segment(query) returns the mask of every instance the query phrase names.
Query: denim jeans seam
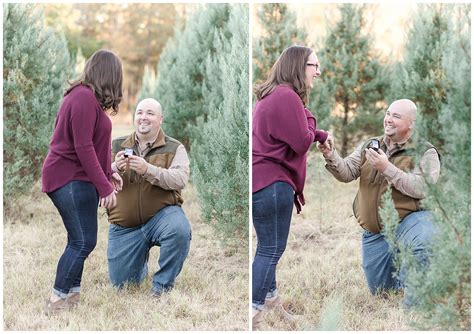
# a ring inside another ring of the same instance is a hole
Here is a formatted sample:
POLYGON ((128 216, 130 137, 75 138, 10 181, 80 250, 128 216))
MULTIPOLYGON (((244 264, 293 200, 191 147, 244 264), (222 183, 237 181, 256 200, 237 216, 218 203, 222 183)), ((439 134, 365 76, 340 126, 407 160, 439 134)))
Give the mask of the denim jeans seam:
MULTIPOLYGON (((73 194, 74 194, 73 187, 74 183, 71 183, 70 188, 71 186, 70 193, 74 209, 74 214, 75 212, 77 222, 81 221, 77 209, 76 200, 73 194)), ((77 261, 77 256, 74 260, 73 264, 72 262, 71 264, 68 271, 65 276, 66 279, 69 275, 73 267, 75 262, 77 261)), ((85 240, 83 227, 82 224, 79 223, 79 228, 81 232, 82 241, 83 240, 85 240)))
MULTIPOLYGON (((72 194, 73 194, 72 190, 72 186, 73 182, 72 181, 69 185, 68 193, 71 197, 73 204, 74 209, 76 208, 75 202, 72 194)), ((67 289, 69 290, 65 292, 62 288, 58 288, 57 286, 54 286, 54 290, 56 290, 64 294, 68 294, 70 289, 67 289)), ((64 277, 66 278, 69 275, 71 267, 70 265, 69 270, 64 277)), ((73 210, 75 211, 73 212, 77 212, 77 210, 73 210)), ((68 244, 67 246, 69 246, 68 244)))
MULTIPOLYGON (((74 183, 73 181, 70 185, 70 193, 73 205, 76 221, 80 223, 80 218, 78 212, 76 202, 76 200, 74 196, 74 192, 72 188, 73 188, 74 183)), ((71 270, 74 266, 75 262, 77 262, 77 256, 71 264, 68 271, 64 277, 67 278, 70 274, 71 270)), ((81 234, 81 236, 83 241, 85 240, 84 231, 82 224, 79 223, 79 227, 81 234)), ((81 246, 80 251, 81 253, 83 250, 81 246)), ((80 285, 76 287, 80 287, 80 285)))
MULTIPOLYGON (((274 253, 272 256, 272 261, 275 258, 278 248, 277 242, 278 238, 277 239, 278 233, 278 223, 277 225, 278 219, 278 213, 277 198, 276 183, 274 183, 272 189, 273 187, 273 193, 274 203, 275 217, 274 221, 275 225, 275 239, 276 243, 274 253)), ((268 275, 270 271, 270 266, 269 266, 265 275, 264 279, 264 283, 267 281, 268 275)), ((264 299, 265 301, 265 297, 264 295, 264 299)))

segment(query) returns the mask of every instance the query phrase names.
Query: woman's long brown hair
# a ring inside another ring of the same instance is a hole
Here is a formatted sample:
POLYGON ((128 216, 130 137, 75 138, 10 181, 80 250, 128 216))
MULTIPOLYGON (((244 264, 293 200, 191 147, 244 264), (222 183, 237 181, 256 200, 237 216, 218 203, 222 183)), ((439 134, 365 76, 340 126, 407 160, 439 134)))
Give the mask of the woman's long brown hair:
POLYGON ((307 47, 299 46, 291 46, 283 51, 273 66, 266 81, 261 84, 255 86, 254 93, 259 101, 273 92, 276 87, 281 84, 287 84, 299 95, 304 105, 308 103, 309 88, 306 83, 306 63, 313 50, 307 47))
POLYGON ((82 75, 76 80, 71 83, 69 88, 64 95, 66 95, 75 87, 79 85, 86 85, 92 89, 97 99, 104 110, 111 108, 113 109, 112 115, 118 114, 119 109, 119 105, 122 99, 122 64, 120 58, 110 51, 106 50, 98 50, 87 61, 82 75))

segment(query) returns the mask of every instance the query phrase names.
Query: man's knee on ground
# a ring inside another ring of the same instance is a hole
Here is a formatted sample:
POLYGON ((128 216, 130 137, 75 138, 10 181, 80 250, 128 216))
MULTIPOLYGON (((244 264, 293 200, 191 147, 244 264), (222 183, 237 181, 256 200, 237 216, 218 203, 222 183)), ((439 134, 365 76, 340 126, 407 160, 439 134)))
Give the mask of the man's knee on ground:
POLYGON ((120 289, 127 285, 137 285, 141 283, 140 279, 134 275, 124 275, 120 270, 114 271, 110 271, 109 269, 109 280, 113 287, 120 289))

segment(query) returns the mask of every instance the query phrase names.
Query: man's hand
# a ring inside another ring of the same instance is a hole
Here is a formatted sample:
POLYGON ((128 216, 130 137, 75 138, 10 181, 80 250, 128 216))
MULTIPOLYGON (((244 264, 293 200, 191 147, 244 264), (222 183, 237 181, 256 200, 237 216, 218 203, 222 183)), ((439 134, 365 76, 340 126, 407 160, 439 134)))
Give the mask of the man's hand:
POLYGON ((121 191, 123 186, 123 181, 120 175, 119 174, 114 172, 112 175, 111 181, 113 185, 115 190, 117 191, 121 191))
POLYGON ((128 159, 130 168, 135 171, 140 175, 144 175, 147 171, 148 167, 148 164, 145 159, 142 158, 137 156, 130 156, 128 159))
POLYGON ((385 170, 389 163, 388 158, 384 152, 380 149, 379 148, 376 152, 374 149, 368 148, 366 150, 365 148, 366 157, 369 162, 372 166, 374 168, 381 172, 385 170))
POLYGON ((128 160, 129 159, 124 157, 124 151, 122 150, 117 153, 115 157, 115 162, 116 166, 119 170, 121 172, 125 171, 127 168, 128 160))
POLYGON ((328 158, 332 156, 334 148, 333 136, 332 135, 329 131, 328 134, 328 136, 326 140, 323 144, 319 143, 318 146, 319 151, 322 152, 324 157, 328 158))

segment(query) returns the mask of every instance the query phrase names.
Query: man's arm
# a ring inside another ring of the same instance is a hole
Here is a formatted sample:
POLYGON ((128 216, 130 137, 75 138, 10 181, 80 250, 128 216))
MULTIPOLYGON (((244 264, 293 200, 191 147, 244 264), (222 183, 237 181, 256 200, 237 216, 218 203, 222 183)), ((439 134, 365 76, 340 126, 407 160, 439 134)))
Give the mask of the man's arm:
POLYGON ((182 144, 178 148, 169 168, 167 169, 155 166, 149 163, 148 162, 148 167, 144 176, 145 179, 152 184, 167 190, 182 190, 188 181, 190 172, 189 165, 189 159, 186 150, 182 144))
POLYGON ((413 198, 420 199, 424 198, 426 196, 425 191, 426 182, 433 183, 437 182, 440 172, 440 163, 438 155, 435 149, 431 148, 426 151, 420 161, 419 165, 416 165, 413 171, 408 173, 401 170, 391 163, 390 162, 382 173, 389 183, 390 183, 398 190, 402 193, 413 198))
POLYGON ((360 176, 361 160, 361 152, 363 144, 362 142, 355 150, 355 151, 345 158, 340 157, 334 148, 331 153, 327 155, 323 154, 326 161, 326 169, 339 181, 347 183, 352 181, 356 179, 360 176))

